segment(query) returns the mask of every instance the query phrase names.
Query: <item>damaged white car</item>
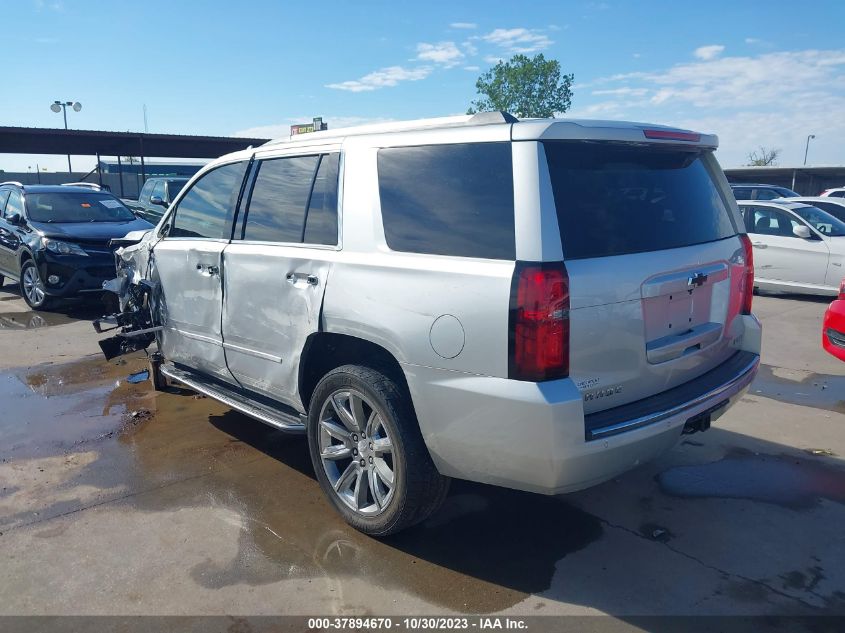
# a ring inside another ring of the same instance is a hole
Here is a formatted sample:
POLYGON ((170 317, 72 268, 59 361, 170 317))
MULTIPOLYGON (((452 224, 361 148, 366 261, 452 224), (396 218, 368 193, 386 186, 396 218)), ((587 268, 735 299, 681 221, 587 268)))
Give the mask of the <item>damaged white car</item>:
POLYGON ((119 277, 108 286, 120 295, 121 312, 96 324, 120 329, 117 337, 101 342, 107 357, 149 347, 157 386, 173 379, 283 431, 305 433, 317 479, 334 507, 356 528, 373 535, 390 534, 424 520, 441 505, 451 476, 545 494, 565 493, 603 482, 671 448, 682 434, 703 431, 748 389, 759 364, 761 328, 752 312, 753 252, 731 191, 713 155, 717 138, 688 131, 633 123, 550 120, 519 121, 503 112, 303 134, 223 157, 205 167, 183 189, 153 232, 129 238, 117 255, 119 277))

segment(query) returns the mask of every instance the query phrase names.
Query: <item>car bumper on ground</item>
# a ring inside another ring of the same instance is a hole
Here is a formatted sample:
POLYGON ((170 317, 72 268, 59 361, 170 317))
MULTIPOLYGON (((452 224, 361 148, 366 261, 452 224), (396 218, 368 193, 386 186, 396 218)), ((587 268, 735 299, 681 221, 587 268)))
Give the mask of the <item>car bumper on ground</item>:
POLYGON ((739 399, 748 388, 759 368, 759 322, 753 317, 746 317, 747 345, 719 367, 678 388, 595 415, 584 416, 582 395, 570 379, 536 383, 469 375, 418 366, 404 365, 423 437, 440 472, 447 476, 545 494, 572 492, 598 484, 654 458, 675 445, 687 423, 706 426, 739 399))

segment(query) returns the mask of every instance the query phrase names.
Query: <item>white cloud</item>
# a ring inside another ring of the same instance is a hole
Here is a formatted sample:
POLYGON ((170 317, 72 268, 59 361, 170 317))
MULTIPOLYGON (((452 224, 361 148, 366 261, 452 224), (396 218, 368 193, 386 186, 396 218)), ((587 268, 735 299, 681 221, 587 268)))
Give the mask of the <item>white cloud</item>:
POLYGON ((423 66, 409 69, 399 66, 390 66, 370 73, 356 80, 350 80, 337 83, 327 84, 325 87, 353 92, 373 91, 385 87, 393 87, 404 81, 416 81, 426 78, 432 71, 431 67, 423 66))
POLYGON ((637 72, 596 79, 590 83, 592 90, 588 95, 581 91, 575 108, 566 115, 648 121, 717 133, 720 139, 719 161, 726 167, 744 164, 748 152, 761 145, 783 149, 782 165, 801 165, 806 134, 817 134, 811 149, 811 163, 845 164, 845 146, 840 142, 845 135, 845 90, 841 81, 845 67, 845 49, 791 51, 739 57, 724 57, 681 64, 650 72, 637 72), (785 77, 800 78, 802 89, 784 93, 781 80, 785 77))
POLYGON ((483 58, 486 63, 493 65, 497 64, 502 61, 504 61, 503 57, 492 55, 488 55, 483 58))
POLYGON ((480 67, 475 65, 471 65, 469 66, 464 66, 463 69, 467 71, 479 71, 480 67))
POLYGON ((591 94, 596 96, 605 95, 630 96, 643 96, 648 93, 648 89, 640 88, 623 87, 612 89, 594 90, 591 94))
POLYGON ((426 43, 419 43, 417 46, 417 60, 432 62, 448 68, 457 65, 463 59, 464 55, 454 42, 448 41, 434 44, 426 43))
POLYGON ((461 46, 465 49, 467 55, 474 56, 478 54, 478 49, 473 43, 469 41, 461 42, 461 46))
POLYGON ((549 47, 553 42, 548 36, 535 30, 531 30, 524 28, 513 28, 509 29, 498 28, 479 38, 489 43, 501 47, 507 52, 513 54, 535 52, 549 47))
POLYGON ((726 48, 722 45, 707 45, 695 49, 693 53, 695 57, 701 60, 712 60, 719 56, 726 48))
POLYGON ((761 42, 761 40, 757 38, 748 37, 744 40, 746 44, 756 44, 761 42))
POLYGON ((465 29, 469 30, 477 28, 477 24, 468 22, 454 22, 449 25, 451 29, 465 29))

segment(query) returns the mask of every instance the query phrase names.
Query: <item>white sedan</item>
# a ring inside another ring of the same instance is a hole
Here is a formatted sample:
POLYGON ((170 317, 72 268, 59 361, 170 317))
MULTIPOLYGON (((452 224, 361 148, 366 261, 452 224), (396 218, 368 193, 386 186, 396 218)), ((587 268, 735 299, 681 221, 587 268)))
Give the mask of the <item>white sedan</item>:
POLYGON ((810 294, 837 295, 845 268, 845 223, 817 207, 805 203, 782 200, 776 201, 738 201, 754 251, 755 287, 766 290, 774 290, 810 294))

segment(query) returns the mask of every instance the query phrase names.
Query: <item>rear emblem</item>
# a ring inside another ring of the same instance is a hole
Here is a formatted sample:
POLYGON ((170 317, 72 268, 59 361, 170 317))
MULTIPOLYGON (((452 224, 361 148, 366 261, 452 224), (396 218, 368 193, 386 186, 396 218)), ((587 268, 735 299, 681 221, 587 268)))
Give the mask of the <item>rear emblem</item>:
POLYGON ((583 396, 584 401, 589 401, 609 397, 621 393, 624 388, 620 385, 604 388, 594 392, 586 393, 583 396))
POLYGON ((692 274, 688 279, 688 287, 691 288, 698 286, 702 286, 708 279, 708 275, 700 272, 692 274))

